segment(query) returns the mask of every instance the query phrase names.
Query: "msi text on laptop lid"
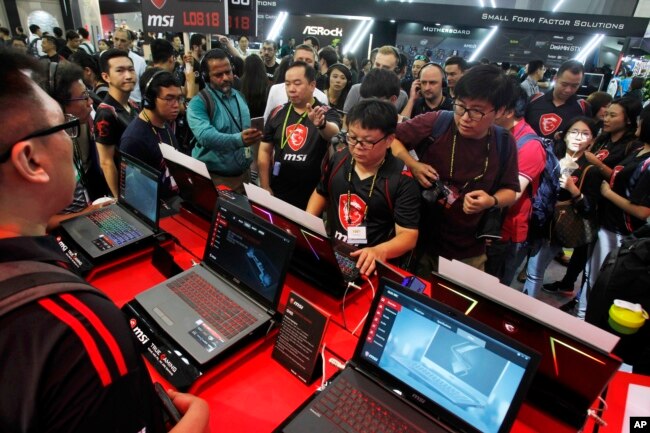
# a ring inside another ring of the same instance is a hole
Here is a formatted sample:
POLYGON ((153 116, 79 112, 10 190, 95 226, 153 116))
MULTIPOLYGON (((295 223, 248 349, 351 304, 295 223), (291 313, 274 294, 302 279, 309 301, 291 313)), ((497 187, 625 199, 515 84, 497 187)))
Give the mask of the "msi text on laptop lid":
POLYGON ((158 228, 159 212, 159 172, 127 154, 122 154, 120 166, 119 191, 117 204, 105 207, 84 215, 65 221, 61 225, 64 231, 91 257, 95 259, 113 254, 122 248, 152 237, 158 228))
POLYGON ((158 325, 165 332, 200 364, 212 361, 215 357, 270 321, 276 312, 290 256, 295 242, 295 238, 240 207, 223 199, 218 199, 202 263, 136 296, 138 302, 158 325))
MULTIPOLYGON (((387 394, 400 404, 405 403, 427 415, 430 424, 414 423, 413 431, 444 431, 440 427, 453 432, 468 432, 501 433, 509 430, 515 418, 527 388, 539 362, 539 355, 532 350, 451 308, 386 279, 382 279, 368 316, 351 364, 358 373, 367 377, 378 386, 371 396, 387 394)), ((301 412, 303 422, 309 417, 320 418, 308 408, 301 412)), ((284 431, 291 432, 298 430, 291 426, 302 421, 297 416, 284 431)), ((322 431, 308 424, 297 426, 313 433, 322 431)), ((389 404, 390 408, 411 422, 403 410, 389 404)), ((336 379, 323 393, 328 392, 336 383, 336 379)))

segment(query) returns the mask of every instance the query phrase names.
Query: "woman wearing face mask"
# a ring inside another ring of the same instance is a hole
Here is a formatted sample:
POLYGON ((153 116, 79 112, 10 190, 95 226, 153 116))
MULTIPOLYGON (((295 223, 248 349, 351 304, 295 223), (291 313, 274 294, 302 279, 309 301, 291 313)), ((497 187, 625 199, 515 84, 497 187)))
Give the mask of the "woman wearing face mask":
POLYGON ((602 134, 598 136, 592 149, 586 155, 588 161, 596 167, 606 181, 611 177, 613 168, 628 155, 635 150, 637 146, 635 132, 637 128, 637 118, 642 108, 638 100, 634 98, 624 97, 613 100, 604 113, 602 134))
MULTIPOLYGON (((593 119, 579 115, 571 121, 566 131, 561 134, 555 150, 558 159, 563 160, 561 165, 571 165, 575 167, 570 174, 564 173, 560 179, 561 189, 558 198, 558 204, 572 201, 580 216, 586 219, 594 219, 598 194, 598 180, 600 179, 595 170, 586 168, 590 165, 585 155, 586 150, 592 145, 596 134, 596 125, 593 119), (582 183, 582 191, 578 187, 582 183)), ((563 246, 551 234, 551 226, 545 232, 549 234, 549 238, 541 240, 540 244, 533 247, 533 254, 529 260, 527 268, 527 277, 523 290, 533 297, 542 286, 545 271, 552 260, 561 251, 563 246)), ((588 259, 589 245, 585 245, 574 249, 574 254, 578 254, 581 260, 576 259, 575 264, 579 269, 583 268, 588 259)), ((544 290, 570 295, 574 292, 572 283, 571 286, 557 290, 544 290)))
POLYGON ((650 109, 646 108, 641 113, 638 131, 639 147, 618 163, 614 168, 610 178, 602 182, 600 187, 601 199, 599 203, 599 211, 601 227, 598 233, 598 238, 589 265, 589 284, 593 287, 603 262, 608 253, 620 245, 623 238, 645 224, 650 215, 650 109))
POLYGON ((352 85, 352 76, 350 70, 343 64, 339 63, 334 63, 327 71, 328 77, 326 93, 328 97, 329 104, 333 109, 343 110, 344 104, 348 93, 352 85))

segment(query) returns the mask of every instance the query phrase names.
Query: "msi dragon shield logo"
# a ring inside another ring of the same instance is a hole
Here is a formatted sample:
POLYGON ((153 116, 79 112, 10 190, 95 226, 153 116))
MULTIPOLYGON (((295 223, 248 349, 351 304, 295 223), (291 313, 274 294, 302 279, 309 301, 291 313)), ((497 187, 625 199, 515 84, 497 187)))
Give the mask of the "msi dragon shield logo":
POLYGON ((166 4, 166 0, 151 0, 151 2, 157 9, 161 10, 164 6, 166 4))

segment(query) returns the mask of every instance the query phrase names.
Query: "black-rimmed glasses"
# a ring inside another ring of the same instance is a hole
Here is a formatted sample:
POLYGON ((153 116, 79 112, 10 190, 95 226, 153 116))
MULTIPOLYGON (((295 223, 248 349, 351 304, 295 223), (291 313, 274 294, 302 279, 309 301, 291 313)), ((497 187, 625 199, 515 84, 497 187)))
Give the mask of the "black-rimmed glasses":
POLYGON ((90 98, 90 95, 88 91, 85 91, 80 97, 72 98, 66 100, 66 102, 83 101, 88 100, 86 99, 90 98))
POLYGON ((474 121, 479 121, 483 119, 485 115, 490 112, 496 110, 491 110, 487 113, 481 111, 476 109, 467 108, 467 107, 454 101, 453 106, 453 110, 458 116, 462 117, 466 112, 470 119, 474 121))
POLYGON ((384 136, 373 142, 358 139, 358 138, 350 136, 347 132, 344 137, 346 143, 352 146, 359 146, 363 149, 368 150, 372 149, 374 146, 389 136, 391 134, 385 134, 384 136))
POLYGON ((0 163, 6 162, 9 158, 14 145, 20 142, 39 137, 50 135, 58 132, 64 130, 69 137, 74 139, 78 137, 80 123, 77 117, 69 114, 65 114, 65 119, 63 123, 46 129, 38 130, 16 141, 12 145, 7 151, 0 155, 0 163))

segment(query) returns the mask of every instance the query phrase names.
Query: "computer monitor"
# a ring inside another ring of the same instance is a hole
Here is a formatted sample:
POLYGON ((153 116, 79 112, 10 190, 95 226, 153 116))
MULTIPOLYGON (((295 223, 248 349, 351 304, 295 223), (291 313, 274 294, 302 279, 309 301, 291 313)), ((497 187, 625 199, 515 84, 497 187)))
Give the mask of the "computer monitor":
POLYGON ((594 92, 599 91, 603 88, 604 75, 595 73, 584 73, 582 81, 580 87, 577 92, 577 96, 586 98, 594 92))

